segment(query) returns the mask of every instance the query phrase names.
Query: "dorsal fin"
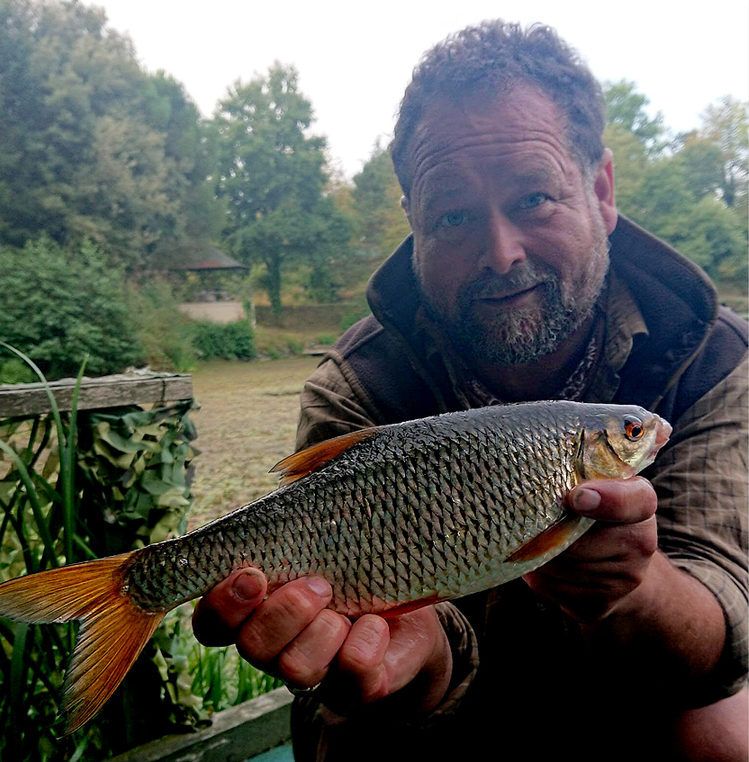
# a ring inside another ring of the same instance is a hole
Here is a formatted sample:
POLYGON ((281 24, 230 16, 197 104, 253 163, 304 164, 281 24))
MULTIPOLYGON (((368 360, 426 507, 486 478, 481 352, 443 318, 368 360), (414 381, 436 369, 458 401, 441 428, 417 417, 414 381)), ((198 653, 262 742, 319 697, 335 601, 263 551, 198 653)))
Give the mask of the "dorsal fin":
POLYGON ((378 431, 380 427, 371 427, 352 432, 324 441, 293 454, 278 462, 269 472, 274 473, 280 473, 280 485, 284 486, 305 476, 319 469, 328 462, 352 446, 374 434, 378 431))

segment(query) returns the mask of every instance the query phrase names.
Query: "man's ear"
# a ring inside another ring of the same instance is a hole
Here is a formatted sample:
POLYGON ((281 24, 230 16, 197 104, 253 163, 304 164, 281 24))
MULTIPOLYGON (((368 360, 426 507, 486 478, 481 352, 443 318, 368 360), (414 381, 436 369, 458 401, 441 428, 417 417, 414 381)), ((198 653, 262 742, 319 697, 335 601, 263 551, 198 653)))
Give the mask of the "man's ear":
POLYGON ((408 198, 403 194, 400 199, 400 203, 407 217, 409 224, 413 231, 413 226, 411 221, 410 206, 408 198))
POLYGON ((611 234, 616 226, 618 218, 615 201, 613 154, 609 148, 605 148, 593 179, 593 189, 607 230, 607 234, 611 234))

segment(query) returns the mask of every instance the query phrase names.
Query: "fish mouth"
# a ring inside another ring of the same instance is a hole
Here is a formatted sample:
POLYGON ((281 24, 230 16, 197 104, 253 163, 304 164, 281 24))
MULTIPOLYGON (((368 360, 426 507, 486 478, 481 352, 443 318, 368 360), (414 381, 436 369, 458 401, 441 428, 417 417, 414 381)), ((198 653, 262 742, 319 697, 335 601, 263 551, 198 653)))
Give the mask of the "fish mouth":
POLYGON ((641 469, 651 464, 655 461, 657 455, 661 449, 668 441, 673 430, 671 424, 660 416, 654 415, 655 420, 655 437, 652 446, 644 460, 641 469))
POLYGON ((673 430, 671 424, 660 416, 655 416, 656 420, 656 434, 653 447, 648 457, 656 458, 655 457, 658 452, 668 441, 673 430))

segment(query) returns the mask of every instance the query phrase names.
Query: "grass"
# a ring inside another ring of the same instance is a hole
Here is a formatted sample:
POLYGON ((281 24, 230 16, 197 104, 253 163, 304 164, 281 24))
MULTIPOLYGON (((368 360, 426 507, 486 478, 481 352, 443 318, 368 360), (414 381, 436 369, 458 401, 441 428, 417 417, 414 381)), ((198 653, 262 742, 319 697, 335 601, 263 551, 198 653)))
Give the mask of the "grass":
POLYGON ((278 486, 278 478, 269 473, 272 466, 293 451, 299 411, 299 396, 303 383, 319 362, 319 357, 293 356, 273 361, 243 363, 220 361, 201 363, 193 373, 194 395, 201 408, 192 415, 199 434, 195 444, 200 453, 195 460, 196 474, 192 489, 195 500, 189 515, 188 529, 192 529, 268 493, 278 486))

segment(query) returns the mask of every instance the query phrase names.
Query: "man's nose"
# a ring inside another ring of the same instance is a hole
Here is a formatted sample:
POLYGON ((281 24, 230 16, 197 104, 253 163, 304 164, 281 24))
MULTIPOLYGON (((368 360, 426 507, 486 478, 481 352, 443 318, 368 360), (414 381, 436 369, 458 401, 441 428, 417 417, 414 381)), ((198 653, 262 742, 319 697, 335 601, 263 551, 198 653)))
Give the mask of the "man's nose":
POLYGON ((499 274, 506 274, 514 264, 524 261, 526 256, 522 233, 507 216, 499 212, 493 211, 489 214, 486 225, 484 246, 481 252, 482 266, 489 268, 499 274))

